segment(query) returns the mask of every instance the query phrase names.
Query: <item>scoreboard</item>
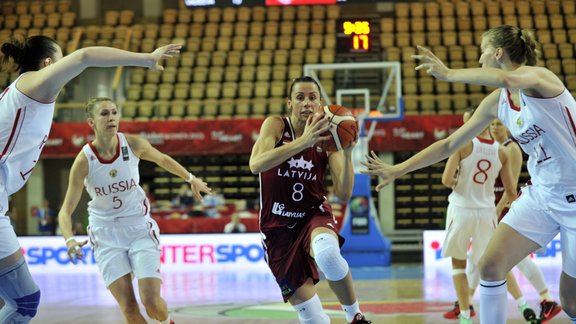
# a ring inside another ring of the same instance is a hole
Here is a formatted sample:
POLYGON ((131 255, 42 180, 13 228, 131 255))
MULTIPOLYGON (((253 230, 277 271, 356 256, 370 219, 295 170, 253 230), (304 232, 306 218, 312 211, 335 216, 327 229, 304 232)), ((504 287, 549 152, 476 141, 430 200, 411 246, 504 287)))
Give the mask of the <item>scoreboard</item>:
POLYGON ((323 5, 336 4, 359 3, 374 3, 378 0, 184 0, 187 7, 223 7, 232 6, 236 7, 241 6, 279 6, 302 5, 323 5))

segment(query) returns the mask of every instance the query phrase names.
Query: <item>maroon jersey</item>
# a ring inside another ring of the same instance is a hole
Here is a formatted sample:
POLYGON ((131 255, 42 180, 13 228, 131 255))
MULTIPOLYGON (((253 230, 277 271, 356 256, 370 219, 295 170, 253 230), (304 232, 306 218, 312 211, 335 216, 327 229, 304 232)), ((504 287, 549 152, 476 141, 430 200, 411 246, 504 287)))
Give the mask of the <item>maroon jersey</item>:
MULTIPOLYGON (((328 161, 327 152, 323 151, 320 146, 314 145, 298 153, 277 166, 260 174, 260 192, 261 198, 260 227, 262 231, 270 230, 278 228, 293 228, 295 224, 308 221, 313 215, 331 210, 326 198, 326 192, 324 188, 324 177, 328 161)), ((284 133, 276 148, 295 140, 294 131, 288 117, 284 117, 284 133)))

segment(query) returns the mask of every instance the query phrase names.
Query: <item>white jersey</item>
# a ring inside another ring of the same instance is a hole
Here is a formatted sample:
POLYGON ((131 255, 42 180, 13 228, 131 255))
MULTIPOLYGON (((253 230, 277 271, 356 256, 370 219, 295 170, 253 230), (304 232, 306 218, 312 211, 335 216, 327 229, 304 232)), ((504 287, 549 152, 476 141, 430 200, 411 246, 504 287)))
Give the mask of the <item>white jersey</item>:
MULTIPOLYGON (((23 74, 22 74, 0 94, 0 188, 4 195, 11 195, 23 187, 39 159, 42 150, 47 140, 51 128, 54 111, 54 103, 41 103, 25 95, 17 89, 16 84, 23 74)), ((7 210, 7 206, 1 206, 6 203, 3 198, 0 202, 0 214, 7 210)))
POLYGON ((528 96, 519 91, 521 107, 516 107, 510 99, 510 93, 505 89, 501 89, 498 114, 500 119, 507 127, 524 152, 529 155, 528 168, 532 185, 540 192, 551 207, 561 210, 574 210, 576 205, 576 101, 566 88, 559 96, 551 98, 536 98, 528 96))
POLYGON ((456 206, 470 208, 483 208, 494 207, 494 184, 502 166, 498 153, 499 145, 498 141, 484 139, 476 137, 472 141, 473 146, 472 153, 468 156, 460 161, 458 174, 457 183, 452 192, 448 198, 449 203, 456 206))
POLYGON ((92 199, 88 204, 89 221, 106 221, 119 220, 126 217, 142 217, 149 214, 149 204, 144 191, 139 185, 139 172, 138 165, 140 160, 132 151, 123 133, 117 133, 118 145, 115 156, 109 160, 103 160, 91 143, 85 144, 82 150, 88 161, 88 174, 84 182, 87 191, 92 199))

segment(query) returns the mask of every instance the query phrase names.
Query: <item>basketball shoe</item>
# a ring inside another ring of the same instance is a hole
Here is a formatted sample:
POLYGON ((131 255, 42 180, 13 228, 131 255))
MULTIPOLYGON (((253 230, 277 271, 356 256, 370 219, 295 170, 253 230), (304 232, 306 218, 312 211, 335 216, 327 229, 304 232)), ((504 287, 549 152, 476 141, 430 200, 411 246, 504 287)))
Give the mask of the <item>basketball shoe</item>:
MULTIPOLYGON (((451 310, 443 314, 443 317, 447 319, 458 319, 460 314, 460 310, 458 301, 457 300, 454 304, 454 308, 451 310)), ((470 317, 474 317, 475 315, 475 311, 472 305, 470 305, 470 317)))
POLYGON ((541 322, 544 323, 552 318, 562 311, 562 309, 560 305, 559 305, 554 301, 543 300, 541 303, 541 307, 540 318, 541 322))
POLYGON ((459 322, 461 324, 473 324, 472 320, 470 319, 472 318, 466 318, 461 315, 458 316, 459 322))
POLYGON ((527 302, 523 305, 518 307, 525 320, 529 323, 534 324, 540 323, 540 321, 537 317, 536 314, 533 309, 531 309, 527 302))
POLYGON ((354 318, 350 324, 371 324, 372 322, 366 319, 364 315, 361 313, 357 313, 354 317, 354 318))

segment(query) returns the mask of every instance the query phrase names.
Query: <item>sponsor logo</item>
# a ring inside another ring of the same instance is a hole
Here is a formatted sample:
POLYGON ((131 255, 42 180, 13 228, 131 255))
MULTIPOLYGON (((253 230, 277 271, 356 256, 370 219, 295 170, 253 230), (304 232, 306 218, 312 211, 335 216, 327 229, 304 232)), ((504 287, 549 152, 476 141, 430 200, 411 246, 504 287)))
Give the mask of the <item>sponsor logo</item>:
POLYGON ((77 147, 83 145, 85 142, 84 136, 80 135, 73 134, 71 140, 72 144, 77 147))
POLYGON ((264 260, 264 251, 261 245, 257 244, 246 245, 238 244, 228 244, 214 245, 210 244, 172 245, 168 244, 162 246, 161 264, 165 263, 172 264, 176 263, 197 264, 233 263, 243 261, 247 261, 250 263, 256 263, 264 260))
MULTIPOLYGON (((62 265, 66 265, 72 263, 67 254, 68 250, 66 246, 57 247, 41 246, 33 246, 26 249, 22 249, 29 265, 44 265, 56 263, 62 265)), ((86 246, 81 249, 84 255, 83 260, 77 260, 77 263, 82 264, 97 264, 91 248, 86 246)))
POLYGON ((296 218, 302 218, 304 217, 306 213, 305 212, 301 212, 285 211, 285 205, 282 203, 274 202, 272 209, 272 213, 283 217, 296 218))
POLYGON ((568 203, 572 203, 576 202, 576 198, 574 194, 569 194, 571 195, 567 195, 566 198, 566 199, 568 203))
POLYGON ((419 140, 424 138, 424 132, 422 131, 410 131, 405 128, 394 128, 393 131, 393 136, 396 137, 407 140, 419 140))
MULTIPOLYGON (((561 241, 558 239, 554 239, 545 247, 541 249, 537 250, 538 252, 542 251, 542 253, 535 253, 531 254, 531 258, 551 258, 560 257, 562 249, 561 246, 561 241)), ((442 259, 442 246, 440 242, 435 240, 430 243, 430 247, 434 252, 434 260, 438 260, 442 259)))
POLYGON ((447 136, 447 132, 446 129, 441 129, 435 128, 434 131, 434 138, 437 140, 445 138, 447 136))

